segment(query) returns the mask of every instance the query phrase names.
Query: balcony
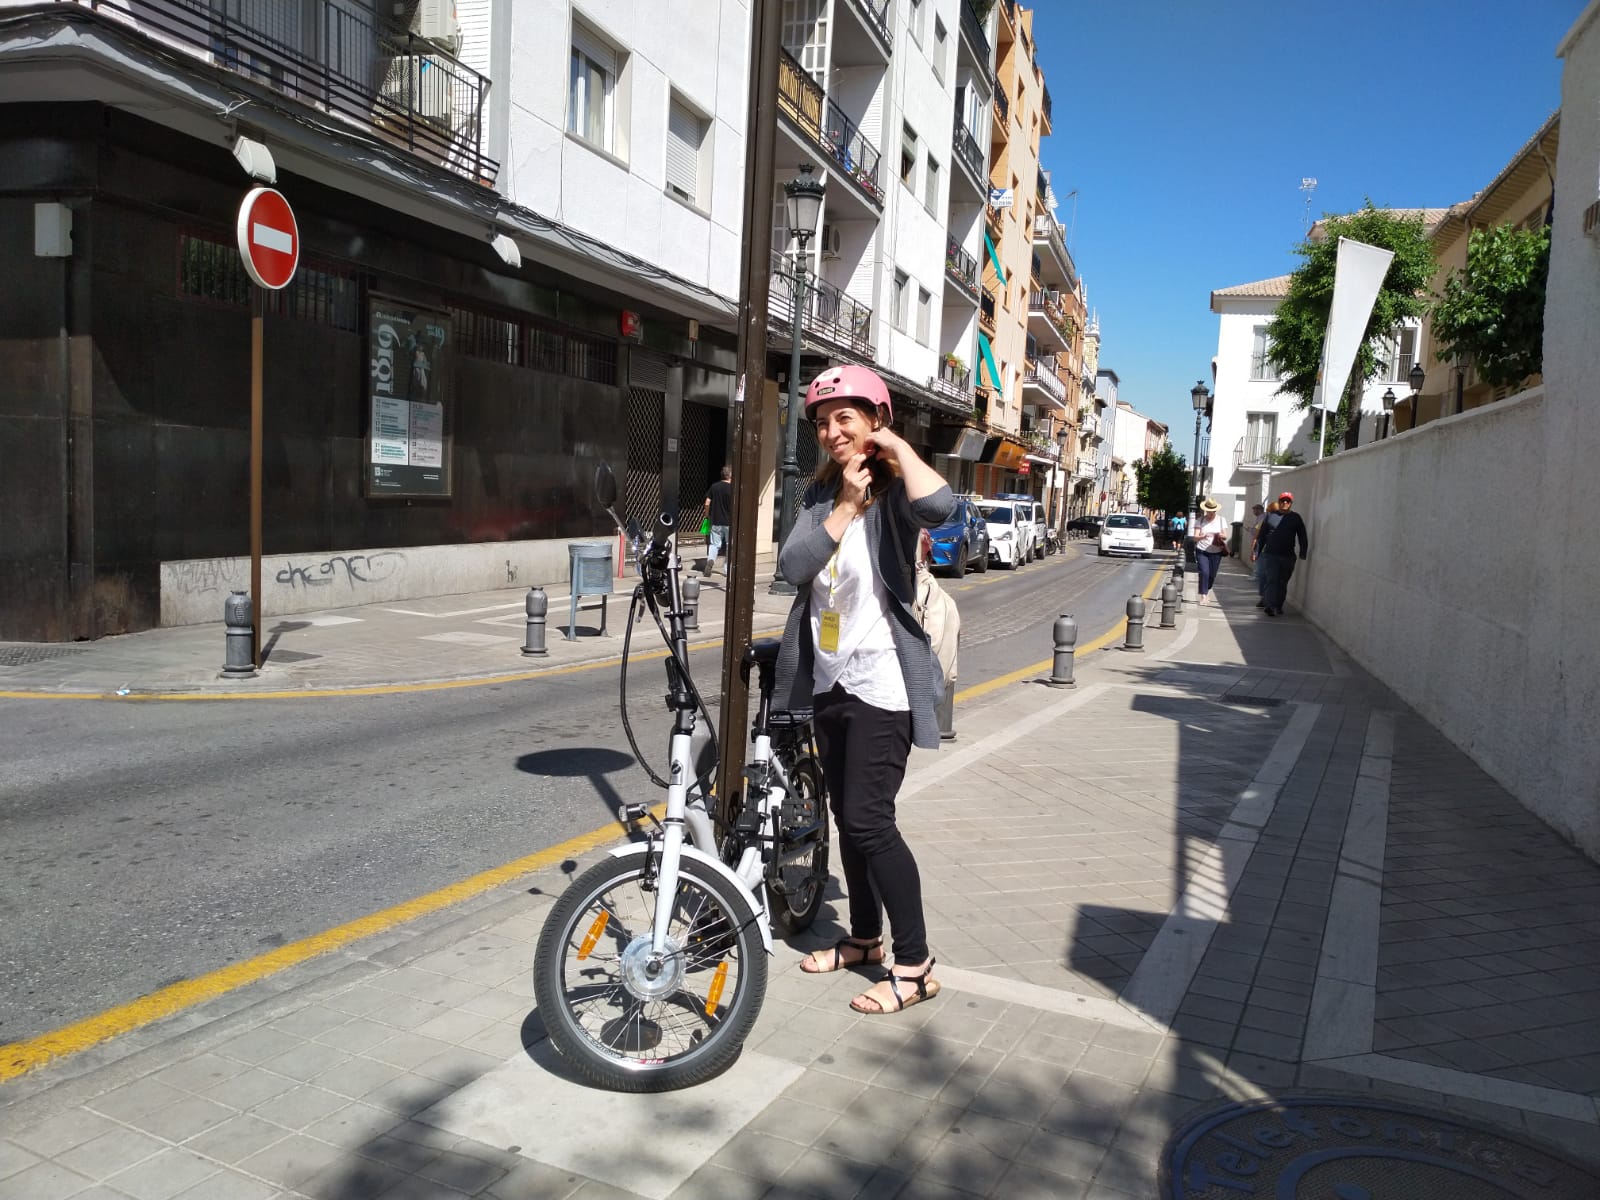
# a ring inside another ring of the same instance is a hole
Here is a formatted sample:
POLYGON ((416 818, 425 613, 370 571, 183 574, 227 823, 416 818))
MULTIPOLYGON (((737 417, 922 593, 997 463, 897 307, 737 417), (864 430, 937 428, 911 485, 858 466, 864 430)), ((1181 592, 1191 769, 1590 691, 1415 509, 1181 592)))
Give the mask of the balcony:
POLYGON ((992 338, 996 332, 996 302, 994 294, 991 290, 985 288, 980 300, 979 323, 981 329, 992 338))
POLYGON ((1094 480, 1097 476, 1098 465, 1094 458, 1086 457, 1078 457, 1074 472, 1074 478, 1079 479, 1094 480))
POLYGON ((953 237, 947 235, 946 278, 962 295, 976 302, 982 297, 977 260, 967 253, 953 237))
POLYGON ((998 120, 997 126, 1002 138, 1009 138, 1009 100, 996 75, 993 79, 993 100, 998 120))
POLYGON ((1047 283, 1070 291, 1076 289, 1077 279, 1074 263, 1066 246, 1060 223, 1047 214, 1037 214, 1034 219, 1033 232, 1034 246, 1045 251, 1043 256, 1044 278, 1047 283))
POLYGON ((1042 95, 1041 100, 1041 112, 1043 119, 1042 133, 1049 134, 1053 131, 1052 108, 1051 97, 1047 86, 1041 82, 1042 95))
POLYGON ((1047 353, 1070 349, 1071 343, 1071 323, 1060 308, 1059 294, 1051 291, 1030 291, 1028 329, 1047 353))
POLYGON ((472 181, 492 186, 499 166, 483 152, 482 127, 489 80, 432 42, 367 11, 330 4, 316 5, 306 20, 282 22, 261 11, 255 20, 237 14, 237 7, 255 15, 258 6, 207 6, 188 0, 147 0, 137 5, 137 27, 164 44, 289 98, 359 126, 392 145, 472 181))
MULTIPOLYGON (((892 53, 893 40, 889 17, 889 11, 893 0, 849 0, 848 10, 868 34, 867 44, 875 42, 876 60, 887 63, 892 53)), ((835 36, 835 65, 862 65, 848 58, 848 49, 865 48, 859 45, 861 38, 835 36)))
MULTIPOLYGON (((805 306, 802 316, 802 332, 809 338, 868 360, 874 355, 871 334, 872 310, 825 281, 808 273, 805 306)), ((781 327, 781 331, 788 337, 794 308, 793 264, 785 255, 774 251, 772 258, 772 272, 769 282, 769 328, 781 327)))
POLYGON ((831 159, 835 172, 850 180, 877 212, 881 212, 884 200, 879 177, 880 153, 863 137, 858 129, 793 56, 782 49, 779 68, 779 110, 816 147, 831 159))
POLYGON ((988 191, 987 179, 983 154, 973 133, 964 124, 958 111, 954 119, 952 141, 953 156, 961 167, 970 186, 980 199, 986 199, 988 191))
POLYGON ((1041 166, 1038 170, 1036 181, 1036 193, 1041 205, 1048 208, 1049 182, 1041 166))
POLYGON ((960 0, 961 8, 960 22, 962 39, 967 45, 987 78, 990 68, 990 46, 979 18, 971 0, 960 0))
MULTIPOLYGON (((1233 461, 1234 468, 1262 469, 1274 465, 1280 450, 1276 435, 1247 435, 1239 440, 1234 450, 1233 461)), ((1208 453, 1203 453, 1201 458, 1203 464, 1208 457, 1208 453)), ((1209 441, 1209 433, 1205 440, 1209 441)))
POLYGON ((929 381, 930 390, 966 410, 970 410, 974 404, 974 396, 971 368, 956 365, 947 358, 941 361, 938 375, 929 381))
POLYGON ((1035 402, 1044 401, 1049 407, 1061 411, 1066 410, 1066 396, 1065 387, 1047 363, 1042 364, 1029 362, 1026 367, 1023 379, 1023 397, 1025 402, 1035 402))

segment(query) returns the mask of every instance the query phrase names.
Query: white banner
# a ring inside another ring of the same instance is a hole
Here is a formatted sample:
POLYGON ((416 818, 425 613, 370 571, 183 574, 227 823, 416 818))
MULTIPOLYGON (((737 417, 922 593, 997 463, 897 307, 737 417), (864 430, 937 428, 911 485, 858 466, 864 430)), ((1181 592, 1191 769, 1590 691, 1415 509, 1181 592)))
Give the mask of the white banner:
POLYGON ((1325 336, 1321 370, 1313 405, 1332 411, 1338 408, 1374 305, 1393 256, 1392 251, 1341 237, 1338 244, 1333 298, 1325 336))

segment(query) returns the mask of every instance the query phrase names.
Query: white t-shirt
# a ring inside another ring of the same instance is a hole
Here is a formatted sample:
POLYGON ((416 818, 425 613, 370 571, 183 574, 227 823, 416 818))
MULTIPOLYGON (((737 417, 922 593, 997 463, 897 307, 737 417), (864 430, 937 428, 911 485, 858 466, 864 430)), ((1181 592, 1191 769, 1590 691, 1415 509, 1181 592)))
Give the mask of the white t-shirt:
POLYGON ((851 521, 830 561, 811 583, 810 623, 814 649, 813 691, 820 695, 839 685, 861 701, 887 711, 904 712, 910 707, 888 617, 889 596, 873 565, 863 516, 851 521), (821 638, 822 613, 827 609, 840 613, 838 650, 823 650, 821 638))
POLYGON ((1226 545, 1229 529, 1228 524, 1222 520, 1219 514, 1203 519, 1196 530, 1196 547, 1201 550, 1212 552, 1218 551, 1226 545))

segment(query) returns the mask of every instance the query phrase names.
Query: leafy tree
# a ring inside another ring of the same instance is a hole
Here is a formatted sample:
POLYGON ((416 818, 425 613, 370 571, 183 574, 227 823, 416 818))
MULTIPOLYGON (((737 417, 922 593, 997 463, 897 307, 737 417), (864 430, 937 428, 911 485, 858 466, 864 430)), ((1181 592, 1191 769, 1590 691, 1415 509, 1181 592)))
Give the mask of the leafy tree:
POLYGON ((1438 343, 1437 358, 1442 362, 1469 354, 1481 379, 1493 386, 1514 386, 1542 369, 1542 336, 1551 234, 1547 226, 1525 231, 1502 225, 1474 231, 1469 238, 1466 268, 1452 273, 1433 312, 1433 329, 1438 343))
POLYGON ((1436 266, 1432 246, 1425 234, 1422 215, 1378 209, 1369 200, 1358 213, 1324 218, 1320 227, 1321 236, 1301 242, 1295 249, 1303 263, 1291 276, 1288 293, 1267 327, 1272 362, 1284 375, 1279 391, 1298 398, 1297 409, 1309 408, 1317 380, 1334 288, 1338 242, 1341 236, 1395 252, 1363 335, 1338 412, 1323 422, 1324 447, 1332 446, 1350 421, 1352 402, 1357 405, 1367 382, 1379 373, 1378 345, 1406 318, 1420 318, 1427 309, 1428 285, 1436 266))
POLYGON ((1164 445, 1152 455, 1148 462, 1135 462, 1134 467, 1138 483, 1137 498, 1141 507, 1170 514, 1186 511, 1190 500, 1190 475, 1185 458, 1174 451, 1170 445, 1164 445))

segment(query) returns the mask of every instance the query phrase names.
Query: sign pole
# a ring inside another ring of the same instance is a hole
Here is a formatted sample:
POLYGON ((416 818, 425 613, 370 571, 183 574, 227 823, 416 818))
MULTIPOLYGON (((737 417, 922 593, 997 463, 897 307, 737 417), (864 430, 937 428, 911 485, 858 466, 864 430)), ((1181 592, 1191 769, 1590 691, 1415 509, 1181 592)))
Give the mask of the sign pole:
POLYGON ((261 287, 252 286, 251 347, 251 382, 249 500, 252 618, 252 654, 255 667, 259 670, 262 665, 262 649, 263 599, 261 583, 262 527, 263 391, 263 300, 261 287))

